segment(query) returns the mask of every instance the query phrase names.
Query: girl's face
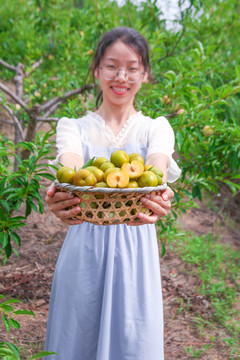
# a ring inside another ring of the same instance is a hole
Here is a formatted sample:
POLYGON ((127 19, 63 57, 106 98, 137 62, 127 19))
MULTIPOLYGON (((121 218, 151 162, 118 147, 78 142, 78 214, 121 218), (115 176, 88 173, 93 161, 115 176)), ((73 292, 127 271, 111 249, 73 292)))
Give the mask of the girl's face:
POLYGON ((99 67, 95 69, 94 74, 96 78, 98 78, 103 94, 103 104, 109 102, 115 105, 133 104, 136 93, 140 90, 141 84, 147 80, 148 74, 144 70, 144 68, 141 62, 141 56, 132 48, 120 41, 118 41, 107 48, 101 61, 99 67))

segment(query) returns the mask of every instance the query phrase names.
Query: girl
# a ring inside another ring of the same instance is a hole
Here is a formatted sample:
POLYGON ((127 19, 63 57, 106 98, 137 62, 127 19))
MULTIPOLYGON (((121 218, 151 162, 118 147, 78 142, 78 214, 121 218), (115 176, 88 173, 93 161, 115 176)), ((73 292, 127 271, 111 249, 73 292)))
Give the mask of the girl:
MULTIPOLYGON (((162 295, 156 230, 154 223, 170 209, 170 200, 173 196, 172 190, 168 188, 162 193, 145 196, 142 203, 153 211, 153 215, 138 214, 140 220, 136 227, 131 224, 101 226, 73 219, 80 210, 78 206, 70 210, 64 210, 80 200, 76 198, 68 198, 68 193, 56 192, 53 184, 48 190, 46 200, 50 209, 59 218, 71 225, 70 229, 65 240, 56 266, 51 295, 45 349, 58 352, 58 356, 53 355, 47 358, 58 360, 164 360, 162 295)), ((165 181, 173 182, 180 176, 180 170, 172 157, 174 150, 174 136, 172 128, 163 116, 153 120, 136 110, 134 106, 135 96, 150 73, 147 41, 135 29, 122 27, 104 34, 99 43, 93 61, 93 74, 98 79, 101 89, 101 106, 94 112, 89 111, 84 117, 77 119, 62 118, 57 125, 57 142, 58 154, 56 160, 67 166, 79 168, 93 156, 110 158, 110 154, 117 149, 122 149, 129 153, 136 152, 141 154, 146 162, 162 169, 165 181)))

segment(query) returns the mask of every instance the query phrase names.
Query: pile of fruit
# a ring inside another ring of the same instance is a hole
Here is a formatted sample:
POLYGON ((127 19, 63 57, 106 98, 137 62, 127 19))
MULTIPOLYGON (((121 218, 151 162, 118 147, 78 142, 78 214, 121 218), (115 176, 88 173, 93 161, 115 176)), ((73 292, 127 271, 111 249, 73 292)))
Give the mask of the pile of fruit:
POLYGON ((93 158, 80 169, 76 171, 65 166, 61 167, 57 172, 57 180, 61 183, 69 183, 78 186, 94 186, 104 188, 106 187, 111 188, 127 188, 150 187, 155 187, 162 184, 162 180, 163 174, 161 170, 151 165, 145 165, 143 157, 137 153, 128 154, 122 150, 117 150, 111 153, 110 160, 104 157, 93 158))

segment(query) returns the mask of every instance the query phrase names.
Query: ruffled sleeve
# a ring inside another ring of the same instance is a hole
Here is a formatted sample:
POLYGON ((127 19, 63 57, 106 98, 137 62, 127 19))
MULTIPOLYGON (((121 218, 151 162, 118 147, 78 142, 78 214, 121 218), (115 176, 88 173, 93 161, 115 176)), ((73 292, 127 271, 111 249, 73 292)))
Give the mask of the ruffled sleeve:
POLYGON ((56 130, 56 140, 57 154, 56 159, 49 162, 53 165, 58 166, 59 160, 62 154, 70 152, 83 157, 82 142, 82 138, 81 127, 78 119, 69 118, 63 117, 58 122, 56 130))
POLYGON ((175 138, 173 130, 167 119, 164 117, 160 117, 152 121, 149 130, 149 136, 148 141, 149 145, 148 148, 147 157, 154 153, 160 153, 168 156, 170 161, 168 169, 168 182, 172 183, 178 179, 181 173, 181 170, 172 156, 174 152, 175 138))
POLYGON ((68 118, 65 117, 60 119, 57 125, 56 134, 57 134, 56 139, 56 146, 58 151, 57 156, 57 161, 63 153, 65 153, 70 152, 80 156, 83 157, 82 143, 82 139, 81 128, 79 124, 76 119, 68 118))

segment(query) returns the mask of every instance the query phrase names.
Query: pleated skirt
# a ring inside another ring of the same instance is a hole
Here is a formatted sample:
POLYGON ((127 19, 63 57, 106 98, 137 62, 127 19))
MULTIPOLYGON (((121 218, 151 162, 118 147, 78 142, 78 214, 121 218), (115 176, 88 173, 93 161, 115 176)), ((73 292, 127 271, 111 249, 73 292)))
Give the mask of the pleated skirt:
POLYGON ((71 227, 66 237, 57 262, 52 286, 45 346, 45 350, 54 351, 59 354, 44 358, 48 360, 164 360, 163 337, 163 316, 161 283, 158 248, 155 225, 128 226, 124 224, 120 225, 100 226, 85 222, 71 227))

